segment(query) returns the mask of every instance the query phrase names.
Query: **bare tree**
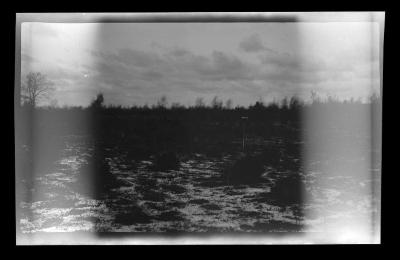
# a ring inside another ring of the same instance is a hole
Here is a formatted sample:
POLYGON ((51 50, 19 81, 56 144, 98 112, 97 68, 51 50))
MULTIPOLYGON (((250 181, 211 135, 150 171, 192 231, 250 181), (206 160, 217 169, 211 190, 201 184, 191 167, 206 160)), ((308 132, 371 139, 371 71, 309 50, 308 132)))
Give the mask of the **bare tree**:
POLYGON ((195 107, 200 108, 205 107, 205 104, 203 98, 199 97, 197 99, 196 97, 195 103, 195 107))
POLYGON ((166 108, 168 104, 167 98, 164 94, 157 102, 157 107, 162 108, 166 108))
POLYGON ((102 93, 98 93, 100 94, 97 94, 96 98, 93 100, 89 106, 91 108, 98 109, 102 107, 104 102, 104 97, 102 93))
POLYGON ((296 96, 292 96, 289 101, 288 106, 291 109, 297 109, 301 107, 302 103, 300 99, 296 96))
POLYGON ((282 100, 281 103, 281 108, 284 109, 288 109, 289 107, 289 102, 288 97, 285 96, 282 100))
POLYGON ((232 99, 228 99, 225 103, 225 108, 227 109, 231 109, 233 104, 233 103, 232 99))
POLYGON ((184 106, 178 102, 174 102, 171 104, 171 108, 175 109, 184 108, 184 106))
POLYGON ((50 98, 50 97, 54 90, 54 83, 47 79, 46 75, 39 72, 29 72, 26 77, 26 81, 22 84, 21 89, 21 95, 23 102, 32 106, 35 107, 39 101, 50 98))
POLYGON ((216 96, 212 99, 211 103, 211 107, 217 109, 218 109, 222 108, 223 104, 222 100, 220 100, 219 101, 218 96, 216 96))

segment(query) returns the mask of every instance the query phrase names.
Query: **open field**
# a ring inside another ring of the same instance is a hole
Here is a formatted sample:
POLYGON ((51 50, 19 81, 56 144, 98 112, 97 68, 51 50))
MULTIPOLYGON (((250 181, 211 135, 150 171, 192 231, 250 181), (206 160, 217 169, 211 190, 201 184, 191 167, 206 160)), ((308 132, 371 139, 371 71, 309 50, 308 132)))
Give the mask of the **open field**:
MULTIPOLYGON (((90 114, 88 126, 76 121, 78 117, 73 117, 67 126, 76 125, 74 131, 60 127, 60 119, 53 124, 42 124, 34 145, 20 150, 25 156, 34 156, 33 174, 22 175, 17 198, 18 224, 22 233, 88 231, 101 233, 114 232, 176 233, 265 232, 322 232, 330 228, 336 228, 335 223, 351 223, 362 220, 370 221, 371 215, 379 213, 379 196, 371 193, 372 188, 380 185, 380 165, 374 165, 364 174, 352 174, 348 169, 355 169, 367 159, 357 153, 350 153, 355 145, 367 150, 371 141, 365 133, 360 132, 355 136, 345 128, 333 129, 329 136, 335 136, 334 141, 342 143, 347 152, 340 157, 330 156, 321 151, 307 159, 305 155, 311 155, 312 140, 306 138, 299 113, 288 113, 291 117, 275 117, 277 120, 261 121, 262 113, 249 113, 251 119, 245 122, 232 111, 204 112, 204 117, 184 117, 184 112, 159 112, 163 115, 111 115, 111 109, 100 114, 90 114), (323 172, 330 167, 337 167, 335 174, 323 172)), ((51 118, 48 114, 42 120, 51 118)))

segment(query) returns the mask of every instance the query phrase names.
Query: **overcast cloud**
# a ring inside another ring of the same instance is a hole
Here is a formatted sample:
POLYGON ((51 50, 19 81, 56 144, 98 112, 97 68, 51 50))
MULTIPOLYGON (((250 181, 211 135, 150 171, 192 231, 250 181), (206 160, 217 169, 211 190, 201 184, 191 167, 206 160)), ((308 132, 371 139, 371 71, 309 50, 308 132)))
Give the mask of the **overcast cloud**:
POLYGON ((175 23, 101 24, 23 23, 21 33, 21 72, 23 77, 30 71, 39 71, 46 74, 56 85, 55 98, 60 105, 77 105, 86 106, 95 95, 100 92, 104 93, 106 102, 119 105, 135 105, 154 104, 162 95, 166 95, 170 103, 177 102, 186 105, 193 105, 196 97, 202 97, 208 102, 216 95, 225 100, 231 98, 235 105, 249 105, 261 98, 266 101, 294 95, 308 98, 312 89, 323 95, 333 95, 342 98, 365 97, 373 91, 379 91, 379 57, 377 23, 350 23, 254 23, 204 23, 175 23))

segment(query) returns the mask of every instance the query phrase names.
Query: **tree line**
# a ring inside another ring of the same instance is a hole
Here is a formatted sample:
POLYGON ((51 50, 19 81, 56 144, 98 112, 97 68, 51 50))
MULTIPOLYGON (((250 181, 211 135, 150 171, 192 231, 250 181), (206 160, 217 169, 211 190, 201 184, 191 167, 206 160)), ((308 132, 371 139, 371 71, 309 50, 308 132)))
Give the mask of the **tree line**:
MULTIPOLYGON (((120 105, 110 105, 106 106, 104 103, 104 96, 101 92, 95 97, 87 108, 94 109, 106 108, 122 110, 123 109, 133 110, 138 109, 146 110, 153 109, 157 110, 164 109, 180 110, 185 109, 216 109, 220 110, 241 109, 246 109, 242 106, 233 106, 233 99, 223 100, 217 96, 214 96, 209 104, 201 97, 197 97, 193 106, 186 107, 178 102, 174 102, 169 105, 168 99, 166 95, 161 96, 154 105, 150 106, 146 105, 142 106, 133 105, 129 107, 124 107, 120 105)), ((48 108, 58 108, 56 100, 51 98, 55 91, 54 83, 43 74, 39 72, 31 72, 26 75, 25 81, 21 85, 21 103, 23 107, 38 108, 38 102, 44 101, 48 101, 49 105, 44 106, 48 108)), ((351 104, 363 104, 361 98, 357 99, 351 98, 347 100, 341 100, 334 96, 328 96, 324 98, 318 95, 316 91, 311 91, 311 102, 307 103, 295 96, 289 97, 285 97, 279 101, 275 100, 266 104, 260 99, 253 104, 255 105, 249 105, 247 109, 261 109, 266 108, 274 110, 280 109, 285 110, 291 110, 306 106, 316 106, 324 104, 328 105, 351 104)), ((367 104, 378 104, 382 101, 378 93, 373 93, 367 101, 367 104)), ((66 106, 62 108, 68 108, 66 106)))

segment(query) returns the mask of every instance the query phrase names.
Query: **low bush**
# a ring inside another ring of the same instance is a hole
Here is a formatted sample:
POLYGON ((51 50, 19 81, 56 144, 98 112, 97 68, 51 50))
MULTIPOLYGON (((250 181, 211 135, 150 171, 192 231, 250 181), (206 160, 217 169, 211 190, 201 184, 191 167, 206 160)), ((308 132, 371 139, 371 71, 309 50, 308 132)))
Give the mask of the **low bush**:
POLYGON ((264 164, 259 156, 251 156, 247 155, 234 163, 234 164, 231 168, 227 170, 226 174, 227 180, 229 184, 239 184, 254 183, 260 180, 261 176, 264 172, 264 164))
POLYGON ((81 166, 77 173, 77 183, 76 187, 80 193, 96 199, 101 198, 106 194, 109 189, 116 187, 120 184, 118 181, 112 174, 109 166, 101 151, 95 150, 94 154, 88 158, 86 163, 81 166))
POLYGON ((294 175, 280 179, 276 182, 274 186, 272 187, 270 195, 271 199, 271 203, 278 205, 282 205, 287 206, 294 204, 299 204, 303 202, 304 192, 304 185, 299 175, 295 173, 294 175))
POLYGON ((159 171, 178 170, 180 166, 180 162, 178 157, 176 153, 172 152, 164 152, 157 154, 154 159, 153 168, 154 170, 159 171))

